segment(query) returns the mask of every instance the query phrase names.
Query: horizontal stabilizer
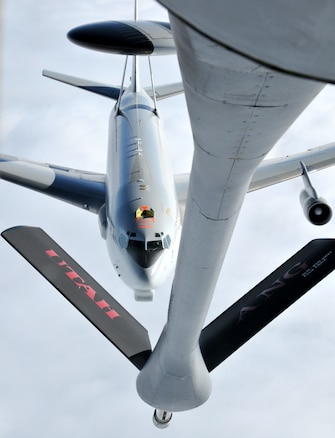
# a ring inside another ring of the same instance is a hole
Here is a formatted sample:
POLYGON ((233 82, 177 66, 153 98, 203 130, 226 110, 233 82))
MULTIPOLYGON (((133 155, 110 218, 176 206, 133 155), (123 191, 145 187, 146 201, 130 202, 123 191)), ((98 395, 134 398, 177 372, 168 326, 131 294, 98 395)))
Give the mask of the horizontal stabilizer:
POLYGON ((111 86, 97 82, 68 75, 47 70, 43 70, 42 74, 46 77, 62 82, 66 84, 71 85, 84 90, 116 100, 118 99, 120 92, 120 88, 111 86))
POLYGON ((252 337, 292 304, 335 269, 335 239, 319 239, 313 240, 224 312, 205 328, 203 330, 199 341, 204 360, 209 371, 215 368, 252 337))
MULTIPOLYGON (((178 83, 174 83, 163 85, 156 85, 155 88, 155 96, 157 101, 170 97, 172 97, 180 94, 184 92, 183 84, 184 83, 180 82, 178 83)), ((152 89, 148 87, 148 89, 146 86, 145 90, 152 99, 153 97, 152 89)))
POLYGON ((140 370, 143 366, 152 352, 147 330, 135 319, 77 263, 54 241, 40 228, 22 226, 9 229, 3 232, 2 236, 39 272, 68 300, 110 341, 140 370))
MULTIPOLYGON (((117 100, 120 92, 120 88, 97 82, 64 74, 46 70, 43 70, 43 76, 53 79, 66 84, 71 85, 84 90, 112 99, 117 100)), ((155 86, 155 97, 157 101, 180 94, 184 92, 183 84, 181 82, 175 83, 155 86)), ((153 97, 152 87, 144 87, 145 90, 152 99, 153 97)))
POLYGON ((2 179, 47 195, 92 212, 96 214, 105 202, 105 175, 97 173, 57 166, 50 164, 35 162, 4 154, 0 154, 0 179, 2 179))

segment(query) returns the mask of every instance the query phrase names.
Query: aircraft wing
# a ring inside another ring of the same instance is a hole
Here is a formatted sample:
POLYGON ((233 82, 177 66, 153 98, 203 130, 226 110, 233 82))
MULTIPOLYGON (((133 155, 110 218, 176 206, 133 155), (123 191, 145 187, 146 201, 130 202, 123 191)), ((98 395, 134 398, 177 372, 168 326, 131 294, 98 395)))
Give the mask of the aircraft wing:
POLYGON ((105 202, 105 175, 81 170, 72 169, 64 167, 38 163, 4 154, 0 154, 0 178, 5 180, 53 197, 92 212, 96 214, 105 202))
MULTIPOLYGON (((319 171, 328 167, 335 165, 335 142, 329 144, 313 148, 303 152, 282 157, 267 159, 261 162, 253 174, 248 190, 248 192, 254 191, 301 176, 303 172, 301 162, 305 164, 309 172, 319 171)), ((187 197, 190 174, 189 173, 175 175, 175 183, 179 204, 184 210, 187 197)))
POLYGON ((325 169, 326 168, 335 165, 335 143, 331 143, 326 145, 307 150, 308 151, 283 157, 264 160, 257 168, 252 178, 248 191, 249 192, 256 190, 294 178, 302 175, 302 169, 301 162, 303 162, 309 172, 325 169))

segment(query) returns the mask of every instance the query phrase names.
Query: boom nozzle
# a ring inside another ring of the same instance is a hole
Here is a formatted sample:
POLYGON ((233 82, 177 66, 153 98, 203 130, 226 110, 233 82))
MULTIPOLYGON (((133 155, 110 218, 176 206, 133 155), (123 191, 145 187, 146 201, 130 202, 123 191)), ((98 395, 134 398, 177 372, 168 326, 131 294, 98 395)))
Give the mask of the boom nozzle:
POLYGON ((156 409, 155 410, 153 416, 153 422, 156 427, 160 429, 164 429, 168 427, 172 419, 172 413, 167 411, 156 409))

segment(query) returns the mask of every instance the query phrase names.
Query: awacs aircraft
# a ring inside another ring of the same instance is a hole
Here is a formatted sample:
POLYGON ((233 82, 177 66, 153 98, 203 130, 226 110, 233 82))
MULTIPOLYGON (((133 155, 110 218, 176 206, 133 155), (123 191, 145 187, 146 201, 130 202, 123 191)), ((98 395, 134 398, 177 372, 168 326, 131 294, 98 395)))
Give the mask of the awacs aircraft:
MULTIPOLYGON (((55 242, 39 228, 15 227, 3 232, 3 237, 15 248, 99 329, 139 370, 137 389, 141 398, 155 408, 154 421, 159 427, 167 426, 173 413, 194 408, 205 402, 210 394, 210 372, 280 313, 335 268, 334 239, 318 239, 308 244, 205 328, 204 323, 221 267, 245 194, 300 175, 305 185, 301 198, 304 212, 311 222, 321 225, 330 220, 331 208, 317 195, 308 173, 333 165, 335 161, 335 145, 331 144, 279 159, 265 159, 266 155, 295 119, 323 87, 323 83, 302 76, 328 81, 327 68, 322 72, 306 70, 303 58, 300 65, 290 68, 271 58, 273 47, 264 47, 262 53, 250 53, 250 47, 240 46, 241 41, 231 28, 228 36, 219 34, 222 26, 213 26, 216 18, 240 13, 228 2, 212 2, 218 10, 209 24, 201 8, 204 3, 195 1, 190 5, 166 1, 172 24, 145 21, 107 22, 85 25, 70 31, 69 37, 72 42, 91 49, 133 56, 131 82, 127 87, 123 76, 121 86, 115 87, 48 71, 43 72, 46 76, 115 100, 110 121, 109 149, 106 175, 32 162, 7 155, 0 155, 0 174, 3 179, 47 194, 97 214, 102 235, 117 273, 134 292, 136 300, 151 300, 155 291, 176 265, 167 322, 156 346, 152 351, 147 331, 55 242), (184 88, 195 142, 191 176, 172 177, 162 141, 156 100, 179 93, 184 88), (144 89, 139 86, 138 56, 170 53, 176 50, 184 83, 144 89), (182 215, 183 229, 180 237, 182 215)), ((298 9, 295 18, 302 27, 306 18, 298 9)), ((258 35, 248 35, 244 38, 250 43, 258 35)), ((309 11, 317 21, 317 11, 309 11)), ((266 12, 266 4, 259 3, 266 12)), ((289 59, 285 51, 283 61, 289 59)), ((321 61, 314 68, 321 68, 321 61)))

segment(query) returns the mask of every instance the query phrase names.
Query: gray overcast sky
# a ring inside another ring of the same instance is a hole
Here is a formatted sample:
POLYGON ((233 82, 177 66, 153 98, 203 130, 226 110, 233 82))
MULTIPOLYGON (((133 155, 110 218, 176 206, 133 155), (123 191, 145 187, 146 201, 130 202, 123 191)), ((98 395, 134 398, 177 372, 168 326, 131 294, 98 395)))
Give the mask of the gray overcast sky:
MULTIPOLYGON (((335 423, 333 412, 335 403, 335 343, 334 296, 335 274, 330 276, 213 372, 213 392, 208 402, 197 410, 176 414, 170 429, 157 431, 151 423, 152 409, 140 400, 135 389, 136 369, 42 278, 1 239, 0 245, 1 295, 0 320, 0 436, 7 438, 38 437, 110 437, 121 433, 125 436, 213 436, 261 438, 332 436, 335 423)), ((1 152, 41 161, 90 170, 105 171, 107 148, 107 125, 112 102, 42 77, 40 72, 45 68, 118 85, 122 77, 123 58, 86 50, 72 45, 64 36, 72 27, 93 21, 133 19, 133 1, 82 0, 8 1, 4 3, 3 99, 1 152)), ((321 228, 314 227, 305 220, 298 200, 303 181, 297 180, 248 195, 220 277, 208 320, 212 319, 314 237, 334 237, 334 221, 321 228)), ((41 226, 74 257, 148 329, 154 345, 165 322, 172 279, 157 292, 155 301, 151 304, 135 303, 131 292, 118 280, 109 261, 104 242, 100 237, 96 216, 24 189, 0 182, 0 230, 16 225, 41 226)), ((273 155, 285 155, 334 141, 334 88, 328 86, 273 150, 273 155)), ((183 96, 161 102, 159 106, 175 174, 189 171, 192 156, 192 138, 183 96)), ((172 82, 179 79, 177 60, 172 56, 152 60, 156 84, 172 82)), ((311 176, 317 191, 335 206, 335 170, 331 169, 311 176)), ((166 20, 168 15, 156 2, 141 0, 140 18, 166 20)), ((144 84, 149 84, 146 62, 141 67, 144 84)))

